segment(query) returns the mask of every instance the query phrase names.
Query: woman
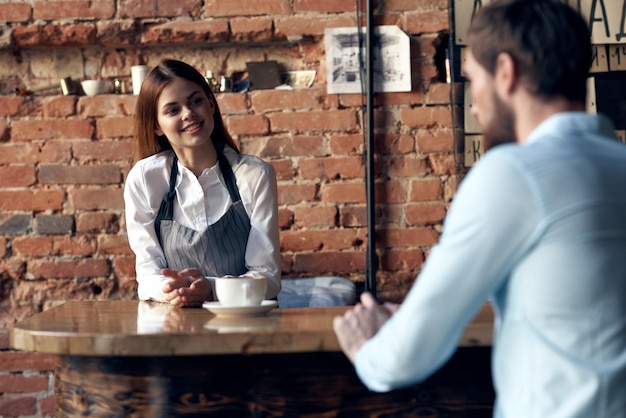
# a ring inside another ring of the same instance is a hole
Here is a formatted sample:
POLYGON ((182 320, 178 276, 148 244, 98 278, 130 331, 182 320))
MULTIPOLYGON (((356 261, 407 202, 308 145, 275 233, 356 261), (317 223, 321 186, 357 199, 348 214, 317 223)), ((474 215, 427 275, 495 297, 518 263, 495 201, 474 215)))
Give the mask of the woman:
POLYGON ((267 276, 267 299, 275 298, 280 290, 280 261, 277 210, 277 187, 275 173, 272 166, 253 156, 241 154, 225 127, 215 98, 202 75, 186 63, 174 60, 164 60, 147 74, 139 93, 135 115, 134 165, 128 175, 124 191, 127 231, 130 245, 135 254, 139 299, 166 302, 179 306, 193 306, 214 298, 210 277, 229 276, 267 276))

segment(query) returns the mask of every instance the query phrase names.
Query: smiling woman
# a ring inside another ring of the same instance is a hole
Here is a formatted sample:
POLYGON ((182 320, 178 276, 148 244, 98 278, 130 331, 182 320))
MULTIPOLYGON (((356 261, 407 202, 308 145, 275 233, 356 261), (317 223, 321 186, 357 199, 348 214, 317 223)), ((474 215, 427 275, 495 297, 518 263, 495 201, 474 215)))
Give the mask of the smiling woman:
POLYGON ((241 154, 226 129, 215 98, 204 78, 196 69, 181 61, 165 60, 153 69, 143 82, 135 113, 136 135, 134 143, 135 164, 128 175, 124 192, 127 230, 130 245, 135 254, 139 299, 164 302, 179 306, 198 306, 215 298, 211 278, 226 276, 263 276, 267 278, 266 299, 275 298, 280 290, 280 275, 276 177, 272 166, 254 156, 241 154))

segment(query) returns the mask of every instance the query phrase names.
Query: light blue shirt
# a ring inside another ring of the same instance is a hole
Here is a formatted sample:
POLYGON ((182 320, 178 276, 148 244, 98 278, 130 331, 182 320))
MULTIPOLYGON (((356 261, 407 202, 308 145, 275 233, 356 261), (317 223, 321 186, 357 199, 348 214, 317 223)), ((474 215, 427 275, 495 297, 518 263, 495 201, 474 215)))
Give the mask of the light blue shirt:
POLYGON ((496 398, 494 416, 498 418, 587 418, 626 417, 626 146, 617 141, 612 125, 606 118, 568 111, 551 117, 534 130, 524 145, 510 144, 494 148, 475 165, 460 186, 446 220, 440 242, 433 248, 423 269, 399 310, 356 354, 355 366, 360 379, 373 391, 386 391, 422 381, 444 364, 452 355, 465 328, 487 299, 492 301, 496 316, 492 357, 492 368, 496 398))

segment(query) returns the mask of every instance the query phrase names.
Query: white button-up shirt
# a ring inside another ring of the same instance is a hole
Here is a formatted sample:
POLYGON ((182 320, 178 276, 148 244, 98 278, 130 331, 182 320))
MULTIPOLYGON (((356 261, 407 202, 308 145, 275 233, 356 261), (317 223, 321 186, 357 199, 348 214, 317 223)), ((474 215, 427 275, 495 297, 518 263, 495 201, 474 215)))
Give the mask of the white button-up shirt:
POLYGON ((371 390, 385 391, 419 382, 433 373, 451 357, 466 326, 487 299, 492 300, 496 315, 492 366, 496 400, 494 416, 498 418, 591 418, 626 417, 626 146, 616 141, 612 125, 604 118, 574 112, 555 115, 536 128, 524 145, 510 144, 497 147, 487 153, 472 169, 461 185, 446 219, 439 244, 433 248, 423 269, 399 310, 356 354, 356 371, 371 390))
MULTIPOLYGON (((146 158, 136 163, 129 172, 124 191, 127 232, 130 246, 136 257, 136 270, 139 299, 163 301, 162 286, 169 280, 159 272, 167 264, 155 232, 154 223, 162 200, 169 190, 169 175, 174 155, 173 151, 166 151, 146 158)), ((243 204, 250 219, 251 225, 244 262, 249 270, 243 275, 262 275, 268 278, 267 298, 275 298, 280 290, 280 251, 277 206, 277 183, 273 167, 255 156, 240 154, 225 146, 224 153, 233 169, 243 204)), ((205 170, 198 178, 188 169, 179 163, 179 171, 176 183, 176 198, 174 202, 174 221, 199 232, 219 220, 231 206, 232 202, 218 164, 205 170)))

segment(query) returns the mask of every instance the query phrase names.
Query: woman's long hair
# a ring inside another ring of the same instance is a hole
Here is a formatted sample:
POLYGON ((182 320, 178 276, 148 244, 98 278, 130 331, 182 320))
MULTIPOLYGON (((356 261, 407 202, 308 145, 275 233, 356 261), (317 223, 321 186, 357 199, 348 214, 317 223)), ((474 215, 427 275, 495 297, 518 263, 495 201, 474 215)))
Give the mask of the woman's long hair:
POLYGON ((226 128, 214 95, 205 79, 195 68, 181 61, 168 59, 162 61, 148 73, 141 87, 135 110, 135 139, 133 145, 133 152, 134 162, 163 151, 173 149, 164 135, 159 136, 155 133, 157 114, 157 108, 158 100, 164 88, 175 78, 182 78, 200 86, 207 96, 215 105, 215 111, 213 115, 214 127, 211 138, 217 149, 220 142, 231 147, 237 152, 240 152, 226 128))

